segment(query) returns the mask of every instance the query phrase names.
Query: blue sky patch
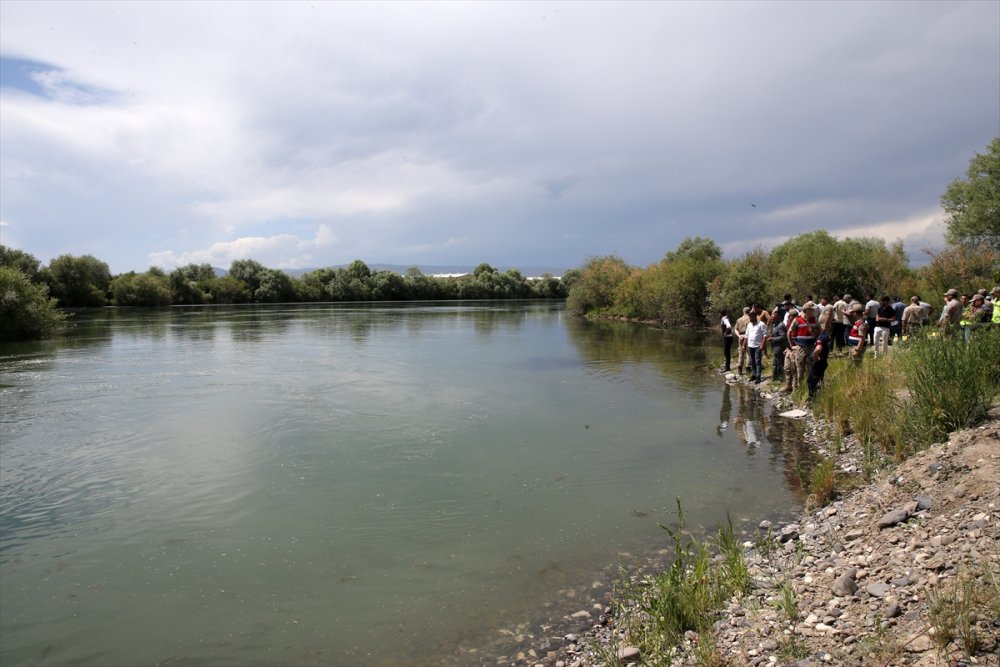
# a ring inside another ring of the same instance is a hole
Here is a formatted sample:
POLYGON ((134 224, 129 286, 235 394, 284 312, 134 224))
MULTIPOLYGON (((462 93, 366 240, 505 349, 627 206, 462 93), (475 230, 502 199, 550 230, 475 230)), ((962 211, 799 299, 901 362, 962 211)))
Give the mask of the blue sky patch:
POLYGON ((18 90, 35 96, 72 104, 92 104, 104 100, 109 96, 108 92, 89 86, 85 86, 71 80, 62 69, 42 62, 8 57, 0 57, 0 88, 18 90))

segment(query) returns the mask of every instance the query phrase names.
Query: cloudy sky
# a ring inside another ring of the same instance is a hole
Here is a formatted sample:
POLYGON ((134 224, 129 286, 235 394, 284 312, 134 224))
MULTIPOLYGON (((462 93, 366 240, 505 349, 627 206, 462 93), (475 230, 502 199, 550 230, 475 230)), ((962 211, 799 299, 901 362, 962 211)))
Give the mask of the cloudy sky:
POLYGON ((216 2, 4 2, 0 3, 0 242, 30 252, 44 262, 63 253, 96 255, 117 272, 206 261, 225 268, 235 258, 253 258, 271 267, 301 268, 345 263, 357 258, 373 263, 577 266, 590 256, 616 253, 635 265, 654 262, 688 235, 711 236, 732 256, 821 227, 841 236, 903 238, 911 251, 940 242, 940 193, 1000 131, 1000 2, 836 2, 454 3, 216 2))

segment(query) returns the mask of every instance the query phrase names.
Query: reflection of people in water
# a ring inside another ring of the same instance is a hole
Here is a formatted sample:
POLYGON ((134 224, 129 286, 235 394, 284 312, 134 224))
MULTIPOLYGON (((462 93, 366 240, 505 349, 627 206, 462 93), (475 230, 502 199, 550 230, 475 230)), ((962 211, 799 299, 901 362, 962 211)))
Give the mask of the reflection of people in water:
POLYGON ((731 412, 732 408, 731 399, 731 392, 732 388, 730 384, 726 383, 723 390, 722 405, 720 412, 720 422, 716 429, 719 437, 722 437, 723 432, 727 429, 731 418, 731 412))
MULTIPOLYGON (((763 434, 767 431, 768 422, 762 408, 762 399, 755 391, 743 390, 737 387, 738 397, 738 406, 734 424, 737 435, 741 442, 748 447, 757 447, 763 443, 763 434)), ((726 385, 723 396, 723 409, 719 419, 725 419, 727 424, 731 409, 731 401, 729 392, 731 387, 726 385)), ((723 428, 721 425, 716 429, 720 436, 723 428)))

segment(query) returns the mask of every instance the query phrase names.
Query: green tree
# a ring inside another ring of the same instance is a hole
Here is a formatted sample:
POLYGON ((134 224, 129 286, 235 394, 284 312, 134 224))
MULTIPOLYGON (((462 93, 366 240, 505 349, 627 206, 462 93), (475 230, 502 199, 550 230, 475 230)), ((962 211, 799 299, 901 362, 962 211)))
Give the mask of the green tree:
POLYGON ((632 273, 632 268, 618 256, 593 257, 585 263, 569 291, 567 302, 568 309, 575 314, 586 314, 593 311, 609 308, 615 301, 617 290, 632 273))
POLYGON ((50 288, 50 294, 58 300, 60 307, 99 307, 107 304, 107 294, 111 280, 110 270, 107 264, 90 255, 76 257, 66 254, 53 259, 41 275, 50 288))
POLYGON ((303 274, 299 280, 294 282, 296 290, 296 296, 298 300, 309 302, 325 301, 330 299, 329 288, 330 282, 335 279, 336 271, 331 268, 321 268, 303 274))
POLYGON ((361 260, 358 259, 351 262, 347 268, 347 273, 350 280, 358 279, 359 280, 365 280, 371 276, 371 271, 367 264, 361 260))
POLYGON ((981 288, 991 289, 991 285, 1000 284, 1000 249, 996 249, 985 241, 976 246, 966 244, 950 246, 939 252, 930 255, 931 261, 919 270, 919 283, 925 299, 940 309, 941 294, 952 288, 969 293, 981 288))
POLYGON ((32 255, 17 249, 10 248, 0 244, 0 266, 5 266, 15 268, 19 270, 30 280, 34 282, 39 282, 40 264, 39 260, 32 255))
POLYGON ((497 273, 497 270, 489 264, 484 262, 476 266, 472 274, 477 278, 484 274, 488 274, 497 273))
POLYGON ((758 303, 767 310, 775 299, 770 282, 771 272, 769 264, 769 253, 758 247, 728 264, 717 282, 718 289, 712 292, 711 300, 714 307, 727 309, 729 313, 739 314, 744 306, 758 303))
POLYGON ((664 258, 667 261, 672 261, 684 258, 690 258, 698 261, 711 262, 715 262, 720 260, 722 255, 722 251, 714 240, 701 237, 686 237, 678 246, 675 250, 667 253, 664 258))
POLYGON ((232 277, 227 275, 213 280, 209 287, 208 295, 212 303, 222 304, 245 303, 251 301, 251 294, 245 283, 232 277))
POLYGON ((173 303, 182 304, 200 304, 211 300, 210 287, 216 278, 214 269, 209 263, 199 264, 191 264, 177 268, 169 274, 169 282, 173 303))
POLYGON ((289 302, 295 295, 295 288, 291 277, 283 271, 275 269, 264 268, 256 274, 257 287, 253 294, 253 299, 258 302, 265 303, 289 302))
POLYGON ((371 286, 371 298, 376 301, 391 300, 398 300, 404 297, 405 289, 405 283, 403 277, 394 271, 386 270, 380 270, 371 275, 368 282, 371 286))
POLYGON ((6 341, 41 338, 45 337, 61 329, 67 316, 58 310, 56 300, 49 297, 45 285, 32 282, 24 272, 12 266, 2 265, 0 269, 0 341, 6 341))
POLYGON ((151 271, 140 275, 132 272, 115 277, 112 281, 110 287, 113 304, 120 306, 143 307, 154 307, 169 306, 172 302, 172 296, 169 284, 169 280, 161 271, 157 272, 151 271))
POLYGON ((262 274, 268 269, 258 262, 251 259, 242 259, 233 261, 227 274, 230 277, 243 283, 251 295, 255 294, 256 290, 260 287, 262 274))
POLYGON ((985 153, 976 153, 971 160, 964 179, 956 179, 950 184, 941 198, 941 204, 946 213, 947 239, 950 243, 976 246, 985 243, 1000 251, 1000 136, 990 142, 985 153))

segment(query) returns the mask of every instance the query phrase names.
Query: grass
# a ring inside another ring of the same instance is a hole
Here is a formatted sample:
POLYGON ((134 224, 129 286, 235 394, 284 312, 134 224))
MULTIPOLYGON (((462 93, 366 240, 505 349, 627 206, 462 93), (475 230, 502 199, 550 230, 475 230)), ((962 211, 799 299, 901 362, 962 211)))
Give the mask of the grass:
POLYGON ((953 642, 967 659, 984 650, 997 650, 995 630, 989 626, 1000 617, 1000 561, 993 557, 957 577, 955 581, 932 592, 929 597, 929 622, 934 629, 933 638, 941 650, 947 650, 953 642))
POLYGON ((694 632, 699 637, 694 651, 698 663, 704 665, 723 664, 712 637, 712 623, 716 614, 732 597, 745 595, 751 589, 752 581, 741 544, 735 536, 731 518, 709 539, 702 541, 687 535, 682 505, 677 499, 677 525, 672 528, 661 524, 673 543, 673 559, 669 567, 662 572, 639 583, 626 574, 615 594, 629 641, 640 647, 644 656, 669 656, 671 648, 683 642, 687 632, 694 632))
POLYGON ((798 607, 798 603, 797 594, 794 588, 789 583, 785 582, 779 588, 780 595, 774 603, 777 608, 784 612, 789 621, 793 623, 797 622, 801 617, 798 607))

